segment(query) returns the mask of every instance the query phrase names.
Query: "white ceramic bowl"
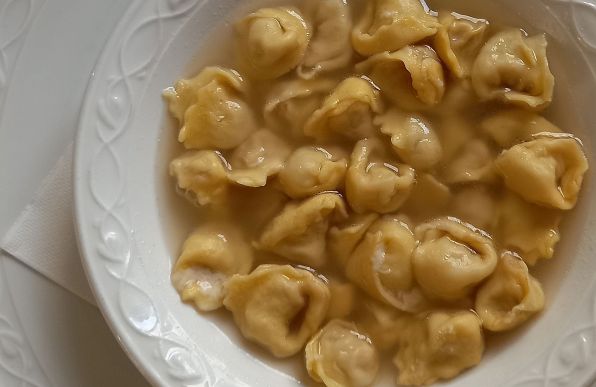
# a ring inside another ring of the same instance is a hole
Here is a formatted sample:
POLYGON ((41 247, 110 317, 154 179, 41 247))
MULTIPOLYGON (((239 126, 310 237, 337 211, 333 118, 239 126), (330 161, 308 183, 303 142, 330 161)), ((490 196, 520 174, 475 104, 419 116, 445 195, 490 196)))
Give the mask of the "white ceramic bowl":
MULTIPOLYGON (((190 226, 184 204, 173 195, 172 183, 167 177, 167 163, 175 143, 175 134, 161 98, 161 91, 182 76, 189 76, 201 66, 210 63, 207 47, 217 47, 217 39, 231 38, 230 24, 238 15, 273 1, 207 0, 138 0, 133 2, 106 46, 94 72, 82 110, 75 159, 76 220, 80 247, 88 277, 103 312, 118 339, 142 372, 157 386, 295 386, 304 375, 298 362, 279 362, 245 341, 223 314, 199 315, 190 307, 181 303, 169 280, 170 269, 180 244, 190 226)), ((538 276, 544 283, 548 301, 546 312, 514 333, 490 340, 489 350, 480 365, 445 385, 463 386, 578 386, 586 384, 596 370, 596 209, 593 205, 596 164, 590 146, 596 139, 596 5, 586 1, 558 0, 456 0, 441 3, 450 9, 510 25, 521 25, 531 32, 544 31, 549 35, 549 57, 556 80, 555 103, 548 113, 564 128, 572 128, 584 140, 592 168, 587 177, 579 205, 566 222, 556 259, 539 267, 538 276)))

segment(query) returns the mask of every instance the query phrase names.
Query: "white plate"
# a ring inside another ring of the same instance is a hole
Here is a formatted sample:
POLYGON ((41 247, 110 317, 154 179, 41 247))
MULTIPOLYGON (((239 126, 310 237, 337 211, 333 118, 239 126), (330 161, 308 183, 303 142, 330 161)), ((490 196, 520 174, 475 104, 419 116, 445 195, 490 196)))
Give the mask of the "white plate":
MULTIPOLYGON (((76 4, 69 0, 0 0, 0 182, 0 236, 4 235, 19 213, 33 197, 41 181, 74 136, 79 110, 90 73, 104 43, 128 4, 119 0, 77 0, 76 4)), ((146 382, 123 353, 112 336, 97 308, 83 301, 6 254, 0 252, 0 387, 59 387, 148 386, 146 382)))
MULTIPOLYGON (((259 351, 250 351, 233 327, 218 315, 202 316, 181 303, 169 280, 170 269, 183 231, 176 227, 177 207, 166 193, 172 190, 166 177, 166 154, 174 139, 174 133, 161 131, 168 126, 161 91, 187 72, 194 56, 218 25, 233 21, 240 7, 247 9, 256 3, 230 0, 153 0, 134 2, 109 41, 99 62, 82 111, 75 158, 75 195, 79 240, 87 273, 100 305, 112 328, 141 370, 156 384, 166 386, 293 386, 298 384, 290 369, 259 351)), ((573 127, 585 141, 592 167, 583 190, 583 197, 567 224, 557 259, 540 267, 538 276, 544 281, 548 302, 546 313, 519 331, 491 345, 482 364, 445 385, 472 386, 579 386, 587 383, 595 370, 596 358, 596 260, 592 258, 596 247, 596 209, 593 205, 595 168, 590 146, 596 139, 596 121, 593 116, 596 87, 595 68, 589 65, 596 63, 596 7, 581 1, 537 0, 453 1, 458 11, 509 24, 520 22, 529 29, 547 32, 550 36, 551 66, 557 78, 556 103, 551 112, 563 127, 573 127)))

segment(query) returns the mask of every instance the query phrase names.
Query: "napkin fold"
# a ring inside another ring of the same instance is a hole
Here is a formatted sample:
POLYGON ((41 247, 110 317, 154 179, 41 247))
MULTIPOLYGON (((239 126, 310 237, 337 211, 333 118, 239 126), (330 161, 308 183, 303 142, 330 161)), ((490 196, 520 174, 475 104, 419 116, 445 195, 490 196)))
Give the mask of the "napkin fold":
POLYGON ((32 202, 26 207, 0 242, 0 248, 64 288, 92 304, 96 303, 88 283, 81 263, 75 235, 73 205, 72 168, 72 158, 73 148, 71 143, 50 173, 43 181, 32 202))

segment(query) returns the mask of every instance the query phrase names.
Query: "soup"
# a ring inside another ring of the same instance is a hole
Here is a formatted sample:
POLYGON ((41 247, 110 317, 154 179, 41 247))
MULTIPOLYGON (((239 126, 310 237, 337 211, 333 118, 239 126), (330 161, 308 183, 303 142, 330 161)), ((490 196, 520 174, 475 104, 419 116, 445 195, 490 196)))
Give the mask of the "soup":
POLYGON ((548 66, 546 37, 444 10, 434 12, 415 0, 381 0, 353 3, 328 0, 255 10, 236 23, 234 45, 221 48, 220 66, 207 66, 191 79, 182 80, 163 93, 178 124, 180 148, 169 166, 178 191, 199 209, 201 222, 185 241, 171 278, 182 299, 204 313, 225 307, 245 337, 283 359, 302 353, 310 377, 329 386, 365 386, 373 384, 383 356, 392 359, 397 369, 398 383, 425 384, 455 376, 480 362, 484 351, 484 332, 501 332, 516 328, 544 308, 544 295, 539 281, 529 273, 537 261, 551 258, 560 236, 559 222, 575 205, 587 164, 579 139, 539 114, 552 102, 554 78, 548 66))

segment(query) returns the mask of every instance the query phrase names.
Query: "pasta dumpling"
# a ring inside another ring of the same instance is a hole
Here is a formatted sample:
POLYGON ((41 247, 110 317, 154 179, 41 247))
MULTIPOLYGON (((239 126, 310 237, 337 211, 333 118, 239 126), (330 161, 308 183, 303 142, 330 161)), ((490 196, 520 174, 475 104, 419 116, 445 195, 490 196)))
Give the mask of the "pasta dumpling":
POLYGON ((369 227, 378 219, 379 215, 374 213, 366 214, 352 214, 344 221, 339 224, 333 226, 329 229, 328 242, 328 249, 330 254, 335 260, 340 267, 344 267, 352 253, 365 234, 369 227))
MULTIPOLYGON (((450 80, 447 87, 443 98, 440 104, 436 107, 436 111, 440 113, 443 119, 447 117, 453 120, 458 120, 469 124, 467 121, 462 119, 468 112, 473 111, 480 106, 480 102, 473 89, 471 82, 469 78, 462 78, 460 79, 454 79, 450 80)), ((441 129, 444 132, 449 133, 449 131, 441 129)))
POLYGON ((369 211, 381 213, 389 213, 398 210, 408 198, 415 181, 415 172, 410 166, 403 164, 391 164, 381 159, 373 159, 383 152, 383 144, 377 139, 365 139, 359 141, 355 146, 346 176, 346 191, 347 201, 355 212, 362 213, 369 211))
POLYGON ((246 274, 251 270, 253 261, 252 251, 250 246, 231 225, 226 225, 225 231, 214 228, 202 228, 190 235, 183 244, 182 252, 175 265, 171 277, 172 282, 179 293, 183 301, 193 303, 200 311, 212 311, 222 306, 224 295, 224 285, 230 276, 237 274, 246 274))
POLYGON ((376 301, 373 299, 366 298, 360 303, 356 321, 357 326, 369 336, 375 347, 382 351, 389 350, 396 346, 401 336, 404 332, 403 327, 410 315, 384 303, 376 301))
POLYGON ((222 199, 226 197, 228 190, 228 184, 227 175, 229 171, 227 162, 219 152, 203 150, 197 151, 189 152, 173 160, 170 164, 169 170, 171 175, 176 179, 177 188, 192 202, 202 206, 213 203, 219 203, 222 199))
POLYGON ((512 108, 499 111, 485 118, 481 123, 481 129, 486 134, 499 146, 503 148, 509 148, 521 142, 529 141, 533 139, 536 134, 558 133, 562 132, 559 128, 544 118, 533 112, 517 108, 512 108))
POLYGON ((273 79, 287 73, 299 65, 303 59, 311 37, 311 33, 302 15, 295 8, 279 7, 277 8, 263 8, 247 16, 236 25, 241 59, 247 72, 257 79, 273 79))
POLYGON ((493 152, 485 141, 479 139, 475 139, 464 144, 459 154, 451 162, 445 170, 443 176, 444 179, 448 184, 478 182, 490 182, 494 180, 496 176, 494 168, 494 162, 495 156, 493 152))
POLYGON ((318 79, 314 80, 294 79, 296 80, 282 81, 276 84, 268 94, 265 102, 264 111, 264 117, 266 125, 271 129, 281 132, 289 134, 295 139, 302 139, 305 137, 304 132, 304 126, 309 118, 321 105, 324 99, 334 87, 335 83, 330 80, 318 79))
POLYGON ((256 244, 257 248, 272 252, 295 262, 316 268, 324 264, 326 259, 326 236, 331 220, 340 220, 347 217, 344 201, 338 193, 322 193, 301 202, 291 202, 266 226, 259 240, 256 244))
POLYGON ((178 80, 173 88, 168 88, 164 93, 164 97, 169 103, 170 112, 177 118, 181 126, 177 140, 188 149, 205 149, 209 148, 230 149, 240 144, 250 133, 256 129, 256 122, 252 111, 245 101, 247 89, 243 79, 236 71, 217 67, 207 67, 195 77, 189 80, 178 80))
POLYGON ((512 329, 521 324, 544 308, 545 299, 541 285, 534 277, 529 274, 527 266, 522 259, 506 251, 501 257, 498 265, 494 273, 479 289, 476 296, 475 309, 479 316, 485 329, 498 332, 512 329))
POLYGON ((427 120, 420 115, 412 114, 404 114, 395 109, 391 109, 383 115, 379 116, 375 119, 375 124, 379 125, 382 133, 391 137, 391 142, 393 149, 402 160, 418 170, 428 170, 435 166, 442 158, 442 148, 438 137, 427 120))
POLYGON ((285 166, 279 174, 279 182, 284 192, 289 196, 296 199, 302 198, 326 191, 333 191, 338 189, 343 183, 347 167, 347 160, 343 158, 339 158, 335 157, 325 149, 320 147, 301 147, 293 152, 287 161, 285 166))
POLYGON ((452 160, 461 155, 462 151, 467 144, 477 138, 477 129, 459 115, 456 110, 456 115, 443 116, 437 128, 441 128, 437 133, 441 142, 443 153, 443 158, 441 163, 446 165, 450 164, 452 160))
POLYGON ((368 337, 359 332, 355 324, 342 320, 332 320, 315 335, 308 343, 305 350, 306 367, 309 374, 315 381, 324 383, 328 387, 368 387, 374 382, 380 365, 379 355, 368 337))
POLYGON ((351 140, 357 140, 364 137, 374 136, 376 132, 373 123, 373 114, 381 112, 382 108, 381 100, 378 92, 368 80, 355 77, 351 77, 342 81, 324 101, 322 106, 311 115, 304 128, 304 133, 320 142, 328 141, 334 135, 339 135, 351 140))
POLYGON ((356 72, 367 74, 380 89, 385 96, 395 105, 406 110, 424 110, 436 105, 442 100, 445 90, 445 82, 443 70, 440 60, 434 50, 427 46, 407 46, 397 51, 379 53, 356 65, 356 72))
MULTIPOLYGON (((545 308, 545 296, 532 265, 552 257, 564 231, 560 226, 564 215, 575 206, 589 165, 581 140, 555 126, 574 119, 563 104, 545 113, 552 123, 541 115, 553 100, 554 78, 548 65, 546 34, 528 36, 524 30, 445 10, 431 10, 424 0, 286 0, 277 4, 241 2, 248 10, 228 28, 234 29, 233 46, 211 39, 218 49, 209 56, 229 67, 211 66, 163 91, 178 132, 177 153, 168 168, 178 192, 199 208, 169 208, 187 230, 193 223, 199 226, 187 239, 169 277, 182 299, 200 312, 226 308, 242 336, 281 359, 303 354, 311 383, 335 387, 390 385, 385 371, 377 372, 393 360, 398 385, 426 385, 452 378, 481 361, 485 346, 483 334, 515 329, 545 308)), ((447 2, 431 0, 432 4, 443 8, 447 2)), ((287 361, 275 361, 287 369, 287 361)))
POLYGON ((433 175, 427 173, 417 174, 416 183, 408 199, 404 205, 402 211, 415 220, 425 220, 437 213, 441 213, 450 202, 452 198, 452 193, 450 188, 441 182, 433 175))
POLYGON ((498 229, 499 235, 505 248, 510 249, 518 253, 527 264, 533 266, 539 259, 549 259, 553 257, 556 244, 560 239, 559 224, 562 217, 561 211, 542 207, 526 202, 515 194, 509 193, 504 198, 500 204, 498 215, 498 229))
POLYGON ((297 70, 299 76, 305 79, 310 79, 321 73, 330 72, 347 66, 351 59, 352 55, 352 50, 350 38, 350 34, 352 26, 350 10, 347 3, 343 0, 310 0, 307 7, 311 8, 314 34, 307 49, 303 60, 297 70))
POLYGON ((434 38, 434 46, 439 56, 453 74, 459 78, 468 77, 477 54, 484 42, 484 38, 488 25, 485 20, 459 17, 450 12, 439 11, 438 15, 438 19, 441 25, 438 30, 434 38))
POLYGON ((247 140, 234 150, 229 160, 231 167, 229 174, 229 179, 237 184, 249 187, 261 187, 266 185, 268 177, 273 176, 283 169, 285 161, 291 152, 290 146, 282 139, 269 130, 264 129, 254 132, 247 140))
POLYGON ((434 35, 440 25, 435 17, 428 14, 419 0, 372 0, 367 2, 367 6, 362 16, 355 25, 352 34, 352 44, 355 50, 362 55, 368 56, 385 51, 394 51, 417 42, 423 39, 434 35))
POLYGON ((466 297, 473 289, 477 285, 493 272, 497 264, 497 254, 492 241, 488 235, 480 230, 455 218, 447 217, 438 219, 419 225, 415 230, 415 234, 419 242, 412 259, 415 278, 424 291, 431 297, 449 301, 466 297))
POLYGON ((542 136, 534 140, 516 145, 505 151, 495 161, 497 171, 504 179, 505 185, 526 200, 544 206, 566 210, 570 209, 575 206, 585 173, 588 169, 588 164, 579 141, 570 135, 542 136))
POLYGON ((385 302, 401 310, 412 312, 419 311, 425 306, 426 301, 419 290, 414 287, 414 279, 411 260, 413 252, 417 243, 407 223, 398 218, 386 216, 378 220, 369 227, 365 235, 355 248, 347 261, 345 268, 346 277, 372 297, 380 301, 385 302))
POLYGON ((549 105, 552 100, 554 85, 554 77, 550 71, 546 54, 547 41, 544 35, 529 37, 523 35, 520 29, 509 29, 496 34, 488 40, 481 50, 474 63, 471 74, 472 84, 479 97, 484 100, 499 100, 503 102, 531 109, 542 109, 549 105))
POLYGON ((236 275, 229 279, 226 285, 226 295, 223 302, 226 308, 232 312, 235 321, 244 337, 263 346, 275 356, 281 358, 292 356, 300 351, 311 336, 315 334, 325 318, 329 302, 329 290, 323 281, 310 272, 287 265, 260 265, 249 275, 236 275))
POLYGON ((357 305, 357 296, 358 298, 357 290, 354 285, 348 282, 343 282, 329 277, 328 287, 330 292, 330 302, 326 317, 328 320, 348 317, 353 311, 357 305))
POLYGON ((425 317, 412 319, 411 323, 404 328, 404 333, 401 337, 399 349, 393 361, 399 370, 398 384, 405 385, 422 385, 431 384, 440 379, 448 379, 479 363, 484 351, 484 343, 481 322, 475 313, 467 311, 446 313, 442 312, 432 312, 425 317))
MULTIPOLYGON (((488 186, 480 184, 476 185, 470 185, 462 187, 453 197, 452 208, 452 214, 463 221, 471 224, 478 228, 485 230, 493 230, 496 225, 497 211, 497 204, 496 199, 488 186)), ((513 219, 518 223, 518 214, 511 214, 513 219)))

